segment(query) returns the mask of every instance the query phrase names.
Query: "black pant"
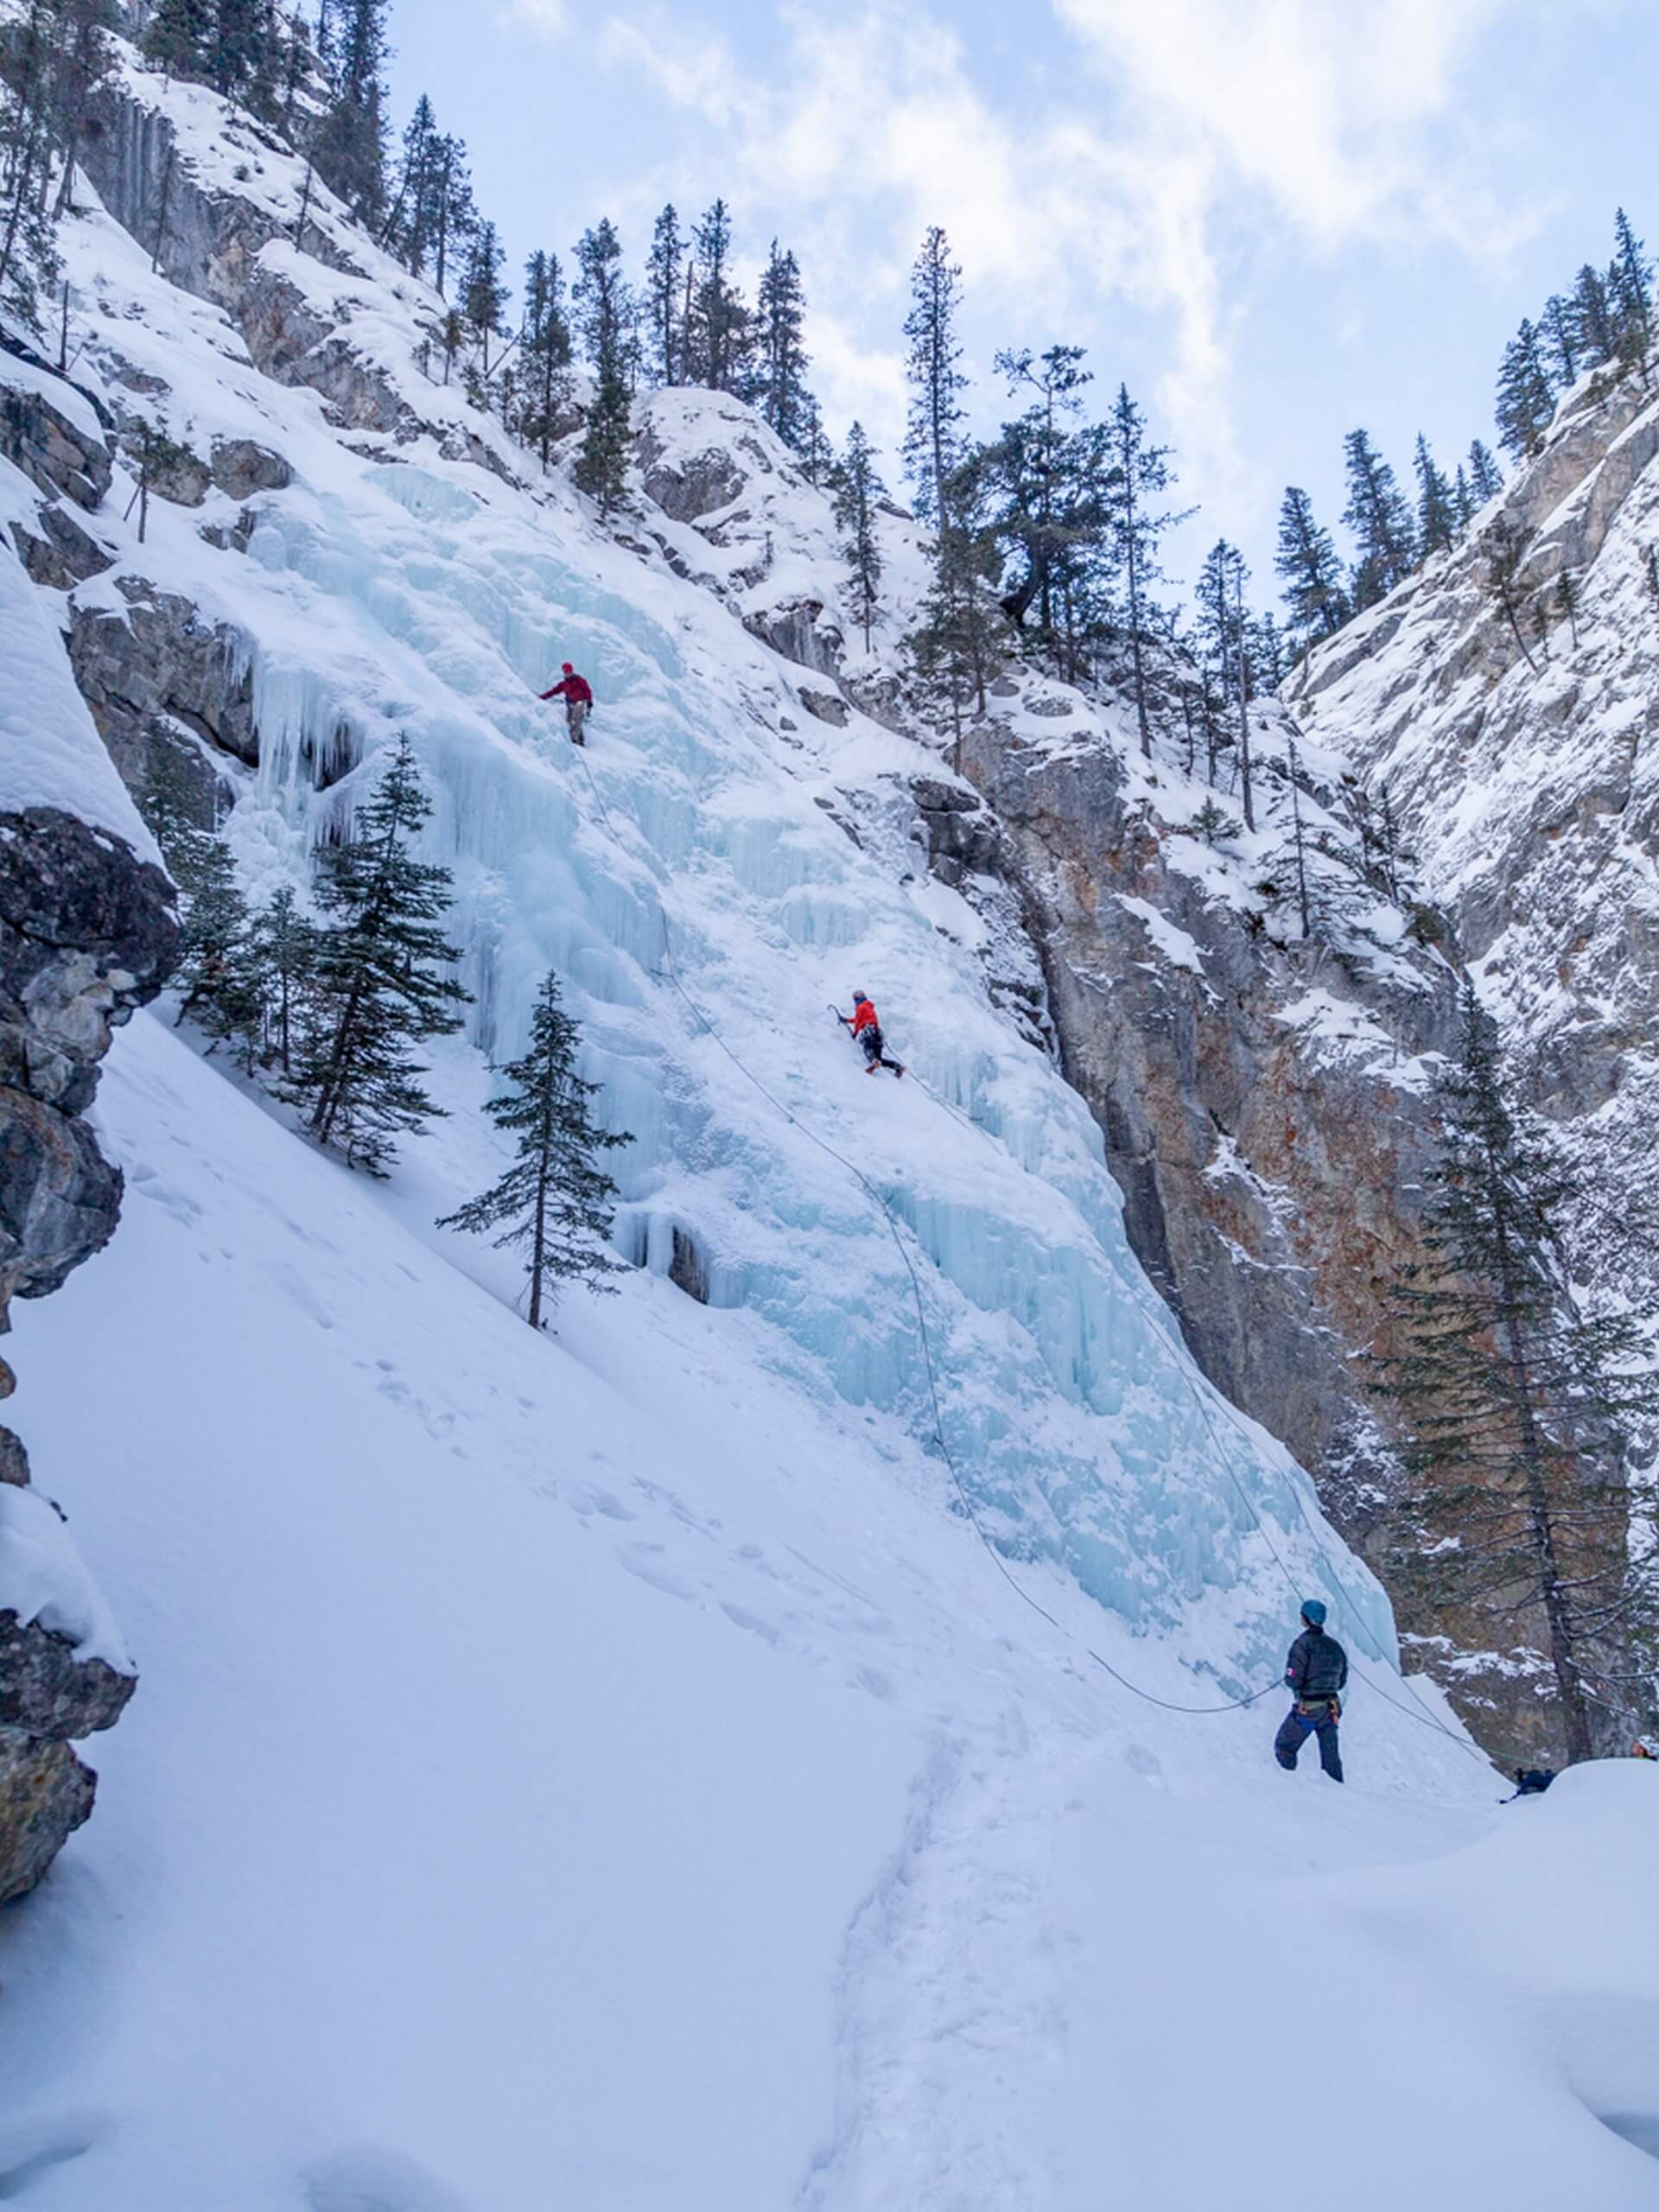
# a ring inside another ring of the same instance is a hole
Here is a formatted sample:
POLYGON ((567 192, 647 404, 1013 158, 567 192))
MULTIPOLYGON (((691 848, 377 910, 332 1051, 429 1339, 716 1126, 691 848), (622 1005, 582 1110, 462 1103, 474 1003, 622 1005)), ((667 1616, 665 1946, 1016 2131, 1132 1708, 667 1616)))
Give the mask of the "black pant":
POLYGON ((884 1052, 884 1039, 879 1025, 870 1025, 858 1034, 858 1039, 868 1065, 872 1068, 880 1065, 896 1070, 899 1065, 886 1057, 884 1052))
POLYGON ((1310 1732, 1317 1734, 1322 1770, 1337 1783, 1344 1780, 1338 1742, 1338 1725, 1328 1703, 1319 1702, 1307 1715, 1294 1706, 1275 1736, 1274 1749, 1278 1763, 1287 1770, 1294 1770, 1300 1751, 1310 1732))

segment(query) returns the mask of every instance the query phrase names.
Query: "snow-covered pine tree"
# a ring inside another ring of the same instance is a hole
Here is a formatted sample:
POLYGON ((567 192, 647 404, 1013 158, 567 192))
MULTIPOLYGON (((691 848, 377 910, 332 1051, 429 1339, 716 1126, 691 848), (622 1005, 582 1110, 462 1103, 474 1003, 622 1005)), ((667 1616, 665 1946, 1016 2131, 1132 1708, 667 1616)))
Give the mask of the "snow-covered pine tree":
POLYGON ((524 400, 519 434, 538 450, 544 469, 548 465, 552 441, 568 426, 571 408, 571 334, 565 309, 563 278, 557 255, 537 251, 526 264, 523 333, 524 400))
POLYGON ((512 1088, 487 1102, 486 1111, 498 1128, 517 1138, 516 1160, 495 1185, 437 1224, 480 1235, 493 1230, 496 1248, 524 1247, 530 1326, 540 1329, 544 1308, 566 1282, 577 1281, 599 1293, 613 1288, 606 1278, 626 1268, 607 1248, 618 1188, 596 1163, 596 1154, 632 1142, 629 1132, 607 1132, 594 1125, 589 1103, 601 1088, 578 1075, 579 1025, 563 1009, 558 978, 550 972, 534 1004, 528 1050, 501 1070, 512 1088))
POLYGON ((1410 512, 1389 463, 1375 449, 1367 433, 1362 429, 1349 432, 1344 441, 1349 498, 1342 518, 1355 537, 1357 551, 1352 583, 1353 605, 1362 610, 1382 599, 1411 573, 1417 556, 1410 512))
POLYGON ((1415 443, 1414 467, 1418 486, 1416 542, 1421 557, 1426 559, 1434 551, 1449 550, 1456 539, 1458 523, 1452 486, 1433 459, 1425 435, 1420 432, 1415 443))
POLYGON ((1495 457, 1479 439, 1471 442, 1468 457, 1469 478, 1471 494, 1476 508, 1479 508, 1498 495, 1503 486, 1503 479, 1501 467, 1495 457))
POLYGON ((684 314, 683 296, 687 246, 676 207, 671 203, 664 207, 655 221, 646 265, 644 315, 646 334, 645 357, 648 377, 658 386, 669 386, 688 381, 684 362, 684 314))
POLYGON ((416 1131, 442 1111, 426 1096, 412 1048, 429 1038, 451 1033, 461 1026, 456 1010, 469 995, 448 971, 461 956, 440 927, 450 904, 451 874, 446 868, 415 860, 408 847, 431 812, 408 736, 404 735, 346 841, 320 851, 317 900, 326 919, 316 944, 315 996, 292 1089, 318 1141, 341 1150, 350 1164, 382 1175, 399 1131, 416 1131))
POLYGON ((390 50, 385 25, 389 0, 341 0, 340 19, 332 26, 330 51, 334 92, 316 130, 312 149, 318 173, 360 219, 376 226, 383 218, 385 201, 385 89, 382 74, 390 50))
POLYGON ((1643 242, 1637 238, 1623 207, 1615 213, 1616 252, 1609 274, 1615 316, 1618 356, 1622 367, 1637 370, 1645 385, 1655 345, 1654 270, 1644 251, 1643 242))
POLYGON ((885 495, 885 488, 876 467, 874 449, 859 421, 854 420, 835 480, 834 518, 843 534, 842 556, 850 569, 850 603, 854 617, 862 630, 866 653, 870 651, 873 624, 879 608, 879 588, 883 563, 874 524, 876 502, 885 495))
POLYGON ((805 304, 798 263, 792 251, 783 251, 774 238, 758 290, 755 323, 753 400, 764 419, 786 444, 798 450, 806 430, 806 372, 809 364, 803 339, 805 304))
POLYGON ((1631 1562, 1631 1525, 1652 1516, 1653 1487, 1628 1466, 1630 1428, 1659 1413, 1659 1389, 1638 1311, 1589 1302, 1567 1263, 1570 1219, 1582 1196, 1573 1173, 1538 1120, 1513 1104, 1495 1027, 1465 977, 1459 1058, 1440 1085, 1440 1155, 1429 1176, 1425 1264, 1407 1269, 1395 1293, 1402 1349, 1383 1364, 1384 1389, 1403 1414, 1410 1436, 1405 1457, 1421 1536, 1403 1566, 1446 1599, 1491 1621, 1495 1640, 1513 1643, 1517 1619, 1541 1618, 1569 1761, 1592 1756, 1592 1701, 1630 1669, 1618 1656, 1653 1633, 1659 1588, 1631 1562))
POLYGON ((1294 728, 1287 730, 1285 759, 1275 777, 1283 795, 1279 814, 1284 839, 1269 856, 1266 888, 1275 905, 1294 912, 1303 939, 1330 939, 1353 926, 1361 910, 1370 904, 1363 840, 1358 850, 1347 847, 1328 825, 1315 828, 1309 822, 1304 800, 1308 794, 1294 728))
POLYGON ((903 328, 909 346, 906 371, 911 392, 902 458, 915 488, 914 509, 918 518, 943 527, 949 523, 947 489, 963 457, 963 393, 968 381, 961 367, 962 350, 956 327, 961 300, 961 268, 951 260, 946 232, 936 226, 928 230, 911 275, 911 308, 903 328))
POLYGON ((594 379, 594 396, 588 410, 585 435, 574 474, 577 487, 596 500, 604 517, 625 498, 626 473, 632 444, 630 393, 630 376, 636 317, 632 297, 622 273, 622 248, 613 225, 606 219, 583 234, 576 251, 579 276, 573 293, 581 334, 594 379))
POLYGON ((746 384, 753 333, 749 311, 732 278, 733 237, 730 211, 723 199, 717 198, 694 230, 694 281, 684 337, 687 381, 716 390, 741 395, 746 384))
POLYGON ((1506 347, 1500 370, 1495 410, 1500 444, 1519 461, 1529 458, 1539 449, 1554 416, 1555 394, 1534 324, 1523 319, 1516 336, 1506 347))
POLYGON ((1292 632, 1300 645, 1332 633, 1347 620, 1350 611, 1340 560, 1330 532, 1317 522, 1309 495, 1302 487, 1290 486, 1286 491, 1281 510, 1275 569, 1286 585, 1281 596, 1290 612, 1292 632))
POLYGON ((467 327, 482 350, 481 372, 486 388, 491 371, 490 340, 503 331, 510 295, 501 276, 506 257, 495 225, 488 220, 480 222, 472 238, 461 286, 461 307, 467 327))

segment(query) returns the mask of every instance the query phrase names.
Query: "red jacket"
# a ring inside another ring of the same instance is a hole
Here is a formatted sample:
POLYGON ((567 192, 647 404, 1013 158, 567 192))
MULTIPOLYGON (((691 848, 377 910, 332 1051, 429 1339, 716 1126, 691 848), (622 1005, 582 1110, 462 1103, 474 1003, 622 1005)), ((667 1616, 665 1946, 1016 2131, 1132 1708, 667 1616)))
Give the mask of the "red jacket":
POLYGON ((855 1037, 868 1027, 879 1027, 879 1021, 874 1004, 867 998, 855 1007, 851 1025, 855 1037))
POLYGON ((573 674, 541 696, 543 702, 562 696, 572 701, 589 705, 593 704, 593 694, 586 679, 579 674, 573 674))

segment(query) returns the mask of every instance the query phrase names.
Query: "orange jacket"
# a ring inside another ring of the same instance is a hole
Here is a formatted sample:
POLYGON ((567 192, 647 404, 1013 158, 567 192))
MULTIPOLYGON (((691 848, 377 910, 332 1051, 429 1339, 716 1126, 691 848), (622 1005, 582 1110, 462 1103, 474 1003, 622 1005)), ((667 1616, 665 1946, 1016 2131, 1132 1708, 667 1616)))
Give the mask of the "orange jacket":
POLYGON ((878 1015, 873 1002, 867 998, 855 1007, 851 1025, 855 1037, 868 1027, 879 1027, 878 1015))

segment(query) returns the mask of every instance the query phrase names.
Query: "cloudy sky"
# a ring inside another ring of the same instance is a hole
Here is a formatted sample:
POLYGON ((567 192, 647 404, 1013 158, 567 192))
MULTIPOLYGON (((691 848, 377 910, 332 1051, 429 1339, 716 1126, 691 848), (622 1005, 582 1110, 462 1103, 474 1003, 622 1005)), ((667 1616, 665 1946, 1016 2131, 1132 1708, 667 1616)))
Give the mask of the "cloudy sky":
POLYGON ((1002 398, 990 362, 999 346, 1084 345, 1103 394, 1124 378, 1178 454, 1182 499, 1202 505, 1179 550, 1186 568, 1221 534, 1243 544, 1268 598, 1276 505, 1287 480, 1305 484, 1333 524, 1341 505, 1341 435, 1366 424, 1404 475, 1420 428, 1447 462, 1490 430, 1492 379, 1504 339, 1587 258, 1607 259, 1616 203, 1659 245, 1653 99, 1659 35, 1654 0, 849 0, 817 7, 756 0, 395 0, 398 123, 421 89, 470 147, 479 198, 518 261, 537 245, 562 251, 599 215, 611 215, 636 259, 664 200, 693 214, 723 193, 751 270, 773 234, 797 251, 808 287, 814 379, 836 435, 856 413, 885 447, 901 429, 906 275, 923 228, 942 222, 964 271, 976 410, 988 429, 1002 398))

